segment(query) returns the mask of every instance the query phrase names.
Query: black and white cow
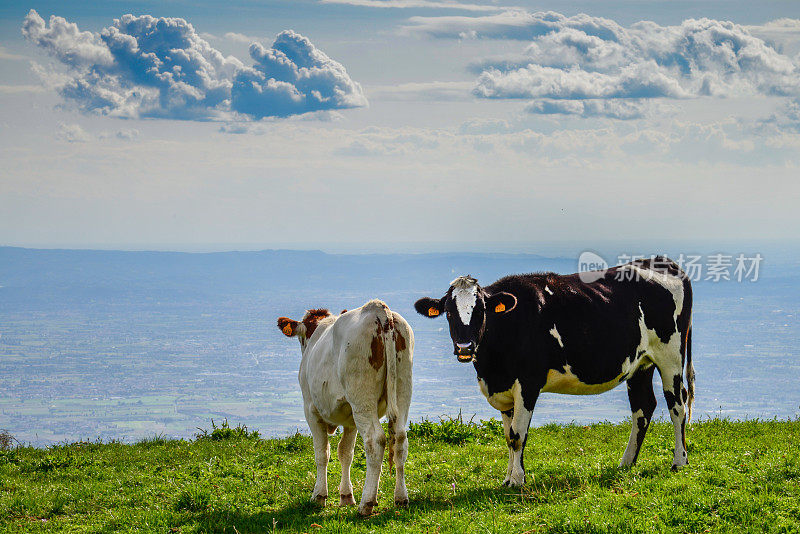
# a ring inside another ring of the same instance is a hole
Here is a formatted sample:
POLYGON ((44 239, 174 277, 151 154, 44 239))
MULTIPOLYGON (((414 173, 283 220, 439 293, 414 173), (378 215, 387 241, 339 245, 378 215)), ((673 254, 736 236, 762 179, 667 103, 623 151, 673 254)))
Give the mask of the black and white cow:
POLYGON ((417 312, 430 318, 446 314, 458 361, 473 363, 481 390, 493 407, 501 411, 509 453, 509 463, 504 485, 522 485, 525 479, 523 455, 531 417, 539 395, 544 392, 575 394, 600 394, 626 381, 632 416, 632 430, 619 466, 629 466, 635 462, 656 405, 652 384, 653 371, 658 368, 675 434, 673 469, 688 463, 685 441, 685 424, 690 417, 694 393, 694 370, 691 358, 691 323, 692 291, 690 282, 678 265, 664 257, 654 257, 596 272, 565 275, 542 273, 507 276, 484 288, 470 275, 455 279, 442 299, 423 298, 414 303, 417 312), (683 384, 685 364, 688 390, 683 384))

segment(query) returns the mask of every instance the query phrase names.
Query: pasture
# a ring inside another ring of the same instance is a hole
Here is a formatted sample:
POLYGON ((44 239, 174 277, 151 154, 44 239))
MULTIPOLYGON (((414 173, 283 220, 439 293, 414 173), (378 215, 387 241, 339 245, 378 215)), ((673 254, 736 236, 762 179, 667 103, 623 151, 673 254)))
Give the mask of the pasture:
MULTIPOLYGON (((628 437, 629 423, 532 427, 526 451, 527 484, 516 490, 500 487, 507 464, 507 450, 498 420, 475 423, 456 420, 412 423, 406 475, 411 502, 407 509, 392 506, 393 477, 384 468, 376 513, 367 519, 359 518, 354 507, 339 508, 334 500, 339 467, 333 452, 329 470, 331 497, 324 509, 307 502, 315 480, 311 438, 300 434, 281 439, 263 439, 241 427, 215 426, 191 441, 154 438, 133 444, 80 442, 42 449, 21 447, 0 451, 0 532, 298 532, 321 533, 362 532, 800 532, 800 421, 731 421, 712 419, 693 423, 687 435, 691 464, 676 473, 670 471, 673 436, 670 422, 656 422, 649 431, 637 464, 628 470, 616 467, 628 437)), ((357 499, 364 479, 364 453, 359 437, 353 467, 353 480, 357 499)))

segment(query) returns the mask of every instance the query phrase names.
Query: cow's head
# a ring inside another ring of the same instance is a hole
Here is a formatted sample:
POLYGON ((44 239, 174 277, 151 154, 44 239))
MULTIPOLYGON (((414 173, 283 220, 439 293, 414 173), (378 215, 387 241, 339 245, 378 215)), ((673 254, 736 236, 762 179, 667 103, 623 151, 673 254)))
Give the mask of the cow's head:
POLYGON ((332 315, 327 309, 311 309, 306 312, 300 322, 286 317, 282 317, 278 318, 277 323, 278 328, 288 337, 298 337, 302 348, 304 348, 316 329, 318 324, 324 319, 332 315))
POLYGON ((467 363, 472 362, 486 329, 487 316, 507 313, 516 307, 517 299, 513 294, 505 292, 489 293, 478 284, 477 280, 469 276, 461 276, 453 281, 445 296, 440 299, 426 298, 419 299, 414 305, 417 312, 427 317, 434 318, 444 313, 448 320, 451 338, 454 344, 454 353, 460 362, 467 363))

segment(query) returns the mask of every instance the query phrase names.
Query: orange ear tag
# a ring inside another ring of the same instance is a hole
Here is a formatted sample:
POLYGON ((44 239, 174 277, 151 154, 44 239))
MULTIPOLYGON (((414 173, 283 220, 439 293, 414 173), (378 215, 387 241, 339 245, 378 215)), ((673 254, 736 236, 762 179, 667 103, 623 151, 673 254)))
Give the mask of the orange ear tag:
POLYGON ((285 335, 287 336, 291 336, 293 332, 292 326, 289 324, 287 324, 282 330, 285 335))
POLYGON ((437 308, 433 307, 430 307, 428 311, 429 318, 430 317, 434 317, 439 315, 441 313, 440 312, 437 308))
POLYGON ((506 309, 505 305, 503 303, 499 303, 495 308, 495 312, 498 313, 505 311, 506 309))

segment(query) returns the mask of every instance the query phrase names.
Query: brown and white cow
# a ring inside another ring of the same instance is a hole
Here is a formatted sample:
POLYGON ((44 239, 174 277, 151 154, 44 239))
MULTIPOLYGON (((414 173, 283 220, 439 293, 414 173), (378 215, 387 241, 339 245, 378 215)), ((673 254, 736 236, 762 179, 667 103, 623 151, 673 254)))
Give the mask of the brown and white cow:
POLYGON ((381 300, 372 300, 359 308, 343 312, 338 317, 323 309, 309 310, 300 322, 284 317, 278 318, 278 326, 287 337, 297 336, 300 342, 302 356, 299 373, 305 416, 313 437, 317 474, 311 500, 324 504, 328 494, 327 469, 330 453, 328 437, 341 425, 344 429, 337 450, 342 473, 339 489, 340 505, 355 504, 350 476, 350 470, 357 431, 362 435, 366 457, 366 476, 359 508, 359 514, 370 515, 377 502, 377 493, 387 439, 378 420, 386 414, 388 421, 389 464, 395 463, 396 477, 394 496, 395 504, 407 505, 408 497, 404 476, 404 466, 408 450, 406 427, 412 389, 413 332, 403 316, 391 311, 381 300))

